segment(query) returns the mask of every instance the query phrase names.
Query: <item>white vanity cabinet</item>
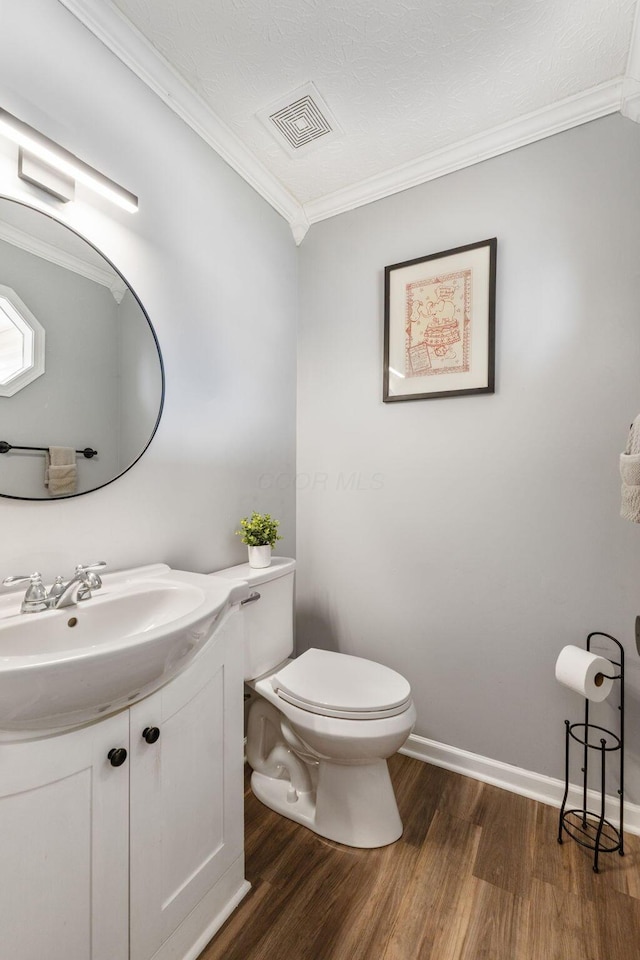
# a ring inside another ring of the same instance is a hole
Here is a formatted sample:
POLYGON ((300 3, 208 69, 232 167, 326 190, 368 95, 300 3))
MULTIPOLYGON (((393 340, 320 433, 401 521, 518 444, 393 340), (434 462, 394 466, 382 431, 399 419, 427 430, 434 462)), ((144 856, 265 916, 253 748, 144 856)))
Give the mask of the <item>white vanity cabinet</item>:
POLYGON ((0 955, 13 960, 36 960, 46 957, 56 960, 117 960, 128 955, 128 764, 113 768, 107 758, 109 750, 128 744, 129 722, 126 712, 67 734, 34 741, 0 744, 0 955))
POLYGON ((191 944, 204 933, 201 950, 226 916, 216 919, 238 892, 244 893, 243 814, 243 649, 238 632, 240 618, 235 616, 218 630, 217 642, 204 650, 193 666, 150 697, 130 708, 131 763, 130 772, 131 862, 131 960, 182 960, 191 944), (143 735, 146 730, 151 738, 157 730, 159 739, 148 744, 143 735))
POLYGON ((244 878, 242 806, 243 786, 243 694, 240 619, 234 609, 226 613, 214 636, 186 670, 155 693, 107 719, 69 732, 37 740, 0 743, 0 956, 20 960, 193 960, 249 888, 244 878), (125 748, 126 761, 113 767, 109 751, 125 748))

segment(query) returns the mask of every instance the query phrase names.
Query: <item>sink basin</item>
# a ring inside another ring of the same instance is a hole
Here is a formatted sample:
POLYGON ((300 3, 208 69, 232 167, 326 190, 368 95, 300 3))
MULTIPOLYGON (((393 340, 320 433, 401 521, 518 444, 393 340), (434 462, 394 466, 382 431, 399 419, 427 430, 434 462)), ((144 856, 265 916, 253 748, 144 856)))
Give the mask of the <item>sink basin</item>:
POLYGON ((214 638, 216 625, 230 604, 246 597, 249 591, 245 584, 173 569, 161 563, 103 576, 103 587, 89 599, 61 609, 29 614, 19 613, 23 590, 0 596, 0 731, 28 731, 62 729, 102 717, 145 697, 182 671, 204 645, 214 638))

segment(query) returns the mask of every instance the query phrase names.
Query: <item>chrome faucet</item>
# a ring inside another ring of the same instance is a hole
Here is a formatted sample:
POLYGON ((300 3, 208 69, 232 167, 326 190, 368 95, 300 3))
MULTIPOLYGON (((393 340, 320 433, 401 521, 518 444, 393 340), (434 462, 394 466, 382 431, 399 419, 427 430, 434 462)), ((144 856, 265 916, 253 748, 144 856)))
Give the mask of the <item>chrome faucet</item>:
POLYGON ((102 588, 102 581, 100 577, 95 571, 103 568, 107 565, 105 561, 99 561, 94 563, 76 566, 74 575, 66 582, 61 576, 57 577, 48 592, 44 586, 40 574, 35 573, 28 577, 20 576, 7 577, 3 582, 4 586, 28 581, 29 585, 21 605, 21 613, 29 613, 69 606, 91 598, 93 590, 102 588))
POLYGON ((97 588, 96 584, 91 582, 90 577, 97 576, 89 573, 83 566, 77 566, 73 577, 66 582, 61 577, 57 577, 47 596, 48 607, 54 609, 69 606, 90 598, 92 587, 97 588))
POLYGON ((99 590, 102 586, 102 581, 100 577, 95 571, 103 568, 107 565, 105 561, 100 561, 84 565, 77 565, 73 577, 66 582, 61 577, 57 577, 47 596, 47 605, 50 610, 68 606, 91 598, 93 590, 99 590))

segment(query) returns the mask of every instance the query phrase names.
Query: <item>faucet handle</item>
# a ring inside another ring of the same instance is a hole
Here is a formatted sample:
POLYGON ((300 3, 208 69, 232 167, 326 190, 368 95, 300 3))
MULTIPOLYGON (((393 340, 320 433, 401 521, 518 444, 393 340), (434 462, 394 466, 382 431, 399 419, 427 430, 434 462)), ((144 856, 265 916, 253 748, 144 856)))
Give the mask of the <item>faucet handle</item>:
POLYGON ((102 585, 102 581, 99 575, 93 571, 106 567, 107 565, 106 561, 98 561, 88 564, 80 564, 76 566, 76 575, 87 574, 86 579, 88 586, 92 589, 100 589, 102 585))
POLYGON ((19 576, 11 576, 4 578, 2 582, 4 586, 10 586, 8 585, 18 584, 29 581, 32 578, 29 576, 21 575, 19 576))
POLYGON ((29 576, 16 576, 5 578, 3 584, 8 585, 25 582, 29 582, 21 607, 22 612, 35 612, 43 610, 47 608, 46 597, 46 590, 39 572, 36 572, 29 576))
POLYGON ((38 583, 42 584, 41 573, 36 572, 31 575, 27 575, 11 576, 7 577, 2 581, 3 585, 7 586, 15 584, 19 584, 25 582, 31 582, 35 587, 38 583))
POLYGON ((27 588, 23 603, 33 606, 38 605, 38 609, 44 609, 46 605, 41 606, 46 599, 46 589, 42 581, 40 573, 34 573, 30 579, 30 584, 27 588))

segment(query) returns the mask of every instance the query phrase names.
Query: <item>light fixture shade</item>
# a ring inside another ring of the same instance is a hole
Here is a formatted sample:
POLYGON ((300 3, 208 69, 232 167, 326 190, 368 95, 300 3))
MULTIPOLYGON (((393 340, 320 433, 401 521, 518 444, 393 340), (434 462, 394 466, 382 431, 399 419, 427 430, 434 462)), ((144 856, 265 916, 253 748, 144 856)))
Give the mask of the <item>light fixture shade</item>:
POLYGON ((20 145, 18 156, 18 177, 44 190, 64 203, 75 199, 75 179, 55 168, 50 164, 31 154, 20 145))
POLYGON ((0 107, 0 132, 32 154, 61 172, 84 184, 129 212, 136 212, 138 208, 138 198, 134 195, 62 147, 4 109, 0 107))

